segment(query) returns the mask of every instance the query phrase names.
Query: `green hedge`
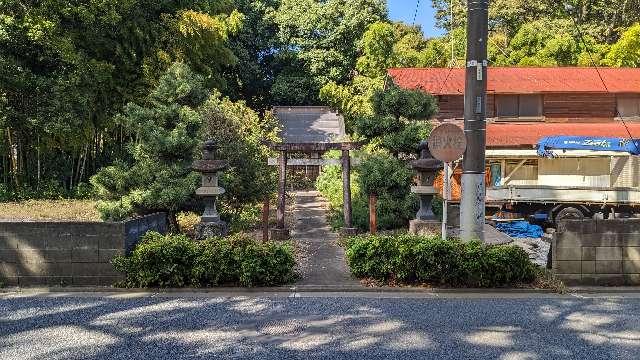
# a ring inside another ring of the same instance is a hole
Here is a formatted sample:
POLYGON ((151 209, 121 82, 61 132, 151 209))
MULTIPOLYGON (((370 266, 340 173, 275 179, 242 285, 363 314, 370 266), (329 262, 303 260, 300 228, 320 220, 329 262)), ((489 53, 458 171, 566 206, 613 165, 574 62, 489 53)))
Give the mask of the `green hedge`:
POLYGON ((536 268, 530 261, 525 251, 515 246, 486 246, 478 242, 463 243, 457 240, 444 241, 437 237, 424 237, 405 234, 395 234, 393 235, 370 235, 351 238, 347 240, 347 260, 353 274, 360 278, 370 278, 382 281, 399 281, 405 283, 427 283, 435 285, 461 287, 497 287, 529 283, 535 280, 536 268))
POLYGON ((205 287, 224 285, 259 286, 271 286, 289 283, 294 279, 294 268, 295 262, 292 247, 288 244, 279 244, 272 242, 262 243, 244 234, 239 234, 225 238, 212 238, 202 242, 195 242, 184 235, 162 235, 151 231, 146 235, 130 255, 126 257, 122 256, 116 258, 111 262, 117 270, 125 274, 126 278, 121 285, 127 287, 182 287, 186 286, 205 287))

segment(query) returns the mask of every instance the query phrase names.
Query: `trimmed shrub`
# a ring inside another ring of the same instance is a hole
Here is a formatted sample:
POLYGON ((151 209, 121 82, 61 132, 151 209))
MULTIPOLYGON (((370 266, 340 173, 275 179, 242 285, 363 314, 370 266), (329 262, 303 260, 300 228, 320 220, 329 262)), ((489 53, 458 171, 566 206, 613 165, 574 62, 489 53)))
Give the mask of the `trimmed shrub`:
POLYGON ((460 287, 497 287, 531 283, 536 278, 536 268, 530 261, 525 251, 515 246, 486 246, 478 242, 463 243, 457 240, 444 241, 437 237, 425 237, 406 234, 395 234, 391 235, 367 235, 347 239, 347 260, 353 274, 357 277, 374 279, 387 282, 396 280, 406 283, 424 283, 460 287))
POLYGON ((197 244, 184 235, 164 235, 154 232, 149 232, 143 238, 129 257, 116 257, 112 262, 117 271, 122 272, 126 275, 124 287, 182 287, 191 283, 193 265, 198 254, 197 244))
POLYGON ((261 243, 243 234, 239 234, 226 238, 213 238, 199 244, 200 252, 193 270, 194 285, 211 286, 233 283, 243 286, 268 286, 284 284, 290 282, 294 277, 293 269, 295 264, 292 247, 288 245, 281 245, 271 242, 261 243))
POLYGON ((238 234, 225 238, 212 238, 202 242, 195 242, 184 235, 166 235, 150 232, 144 236, 141 242, 130 255, 117 257, 112 262, 115 268, 126 275, 125 281, 119 285, 126 287, 182 287, 186 286, 205 287, 224 285, 259 286, 269 286, 285 284, 295 279, 294 268, 295 262, 292 247, 288 244, 281 244, 272 242, 262 243, 245 234, 238 234))
POLYGON ((197 224, 201 222, 201 216, 194 212, 181 212, 176 215, 176 218, 179 232, 186 235, 191 238, 195 238, 195 228, 197 224))

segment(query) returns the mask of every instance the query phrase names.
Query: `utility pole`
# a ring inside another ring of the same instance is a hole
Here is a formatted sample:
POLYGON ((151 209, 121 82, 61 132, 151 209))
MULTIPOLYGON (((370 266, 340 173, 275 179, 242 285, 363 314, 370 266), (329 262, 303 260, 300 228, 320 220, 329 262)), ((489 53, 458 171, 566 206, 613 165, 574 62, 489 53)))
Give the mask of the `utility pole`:
POLYGON ((476 239, 484 241, 485 202, 485 171, 486 125, 487 61, 488 22, 488 14, 489 0, 468 0, 467 43, 467 52, 466 75, 464 109, 464 129, 467 140, 467 146, 463 160, 461 213, 460 211, 461 236, 463 241, 470 241, 476 239))

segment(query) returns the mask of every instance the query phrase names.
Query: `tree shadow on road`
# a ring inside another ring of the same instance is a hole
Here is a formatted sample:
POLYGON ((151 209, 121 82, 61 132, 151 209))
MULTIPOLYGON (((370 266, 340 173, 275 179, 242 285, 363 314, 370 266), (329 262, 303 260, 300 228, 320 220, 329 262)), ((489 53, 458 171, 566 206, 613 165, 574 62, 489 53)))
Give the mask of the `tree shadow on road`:
POLYGON ((261 298, 245 297, 211 298, 146 297, 123 299, 103 297, 0 297, 0 359, 139 359, 160 358, 179 359, 208 358, 269 359, 310 358, 469 359, 473 358, 528 359, 580 358, 587 359, 637 358, 640 348, 640 305, 637 299, 581 299, 577 298, 519 299, 405 299, 339 298, 261 298))

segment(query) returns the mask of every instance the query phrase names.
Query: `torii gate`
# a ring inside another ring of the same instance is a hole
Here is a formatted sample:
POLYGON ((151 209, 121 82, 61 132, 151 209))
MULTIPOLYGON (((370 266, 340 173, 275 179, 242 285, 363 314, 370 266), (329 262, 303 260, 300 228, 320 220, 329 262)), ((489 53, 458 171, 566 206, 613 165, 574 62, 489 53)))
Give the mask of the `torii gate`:
MULTIPOLYGON (((358 149, 362 144, 351 142, 281 143, 271 142, 267 144, 270 148, 279 152, 279 156, 277 160, 279 177, 276 222, 276 227, 271 230, 271 238, 275 240, 285 240, 290 238, 290 231, 286 227, 285 221, 286 191, 286 171, 289 159, 288 158, 288 152, 307 153, 322 153, 331 150, 341 150, 342 154, 340 162, 342 166, 343 192, 343 209, 345 226, 342 230, 343 234, 348 235, 354 235, 358 229, 353 228, 352 219, 351 184, 350 178, 351 162, 350 151, 358 149)), ((309 165, 313 166, 336 165, 336 161, 332 159, 292 159, 295 165, 309 165)))

